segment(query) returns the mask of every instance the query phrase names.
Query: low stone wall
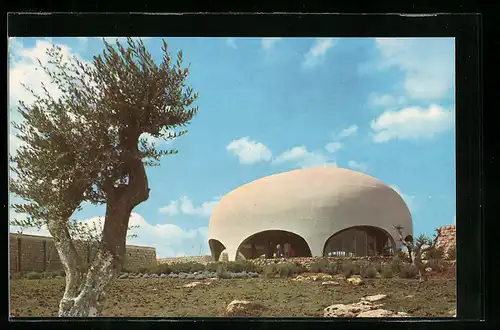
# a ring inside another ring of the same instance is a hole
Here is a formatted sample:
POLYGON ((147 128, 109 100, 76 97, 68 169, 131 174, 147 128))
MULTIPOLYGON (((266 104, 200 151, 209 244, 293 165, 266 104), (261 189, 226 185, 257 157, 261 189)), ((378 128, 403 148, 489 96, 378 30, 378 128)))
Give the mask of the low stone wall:
MULTIPOLYGON (((38 272, 62 270, 62 265, 60 261, 58 253, 54 245, 52 237, 10 233, 10 273, 21 272, 38 272)), ((156 263, 156 249, 151 247, 135 246, 127 245, 124 267, 129 268, 135 268, 156 263)), ((96 251, 92 251, 85 243, 76 241, 75 246, 81 259, 85 262, 91 261, 96 251)))
POLYGON ((160 263, 174 264, 190 262, 195 262, 206 265, 207 264, 211 262, 212 262, 212 257, 208 255, 209 256, 196 256, 182 257, 164 258, 160 258, 157 260, 159 264, 160 263))
POLYGON ((442 248, 445 253, 446 254, 449 248, 456 248, 456 226, 454 225, 448 225, 450 226, 446 226, 440 227, 441 233, 436 245, 438 248, 442 248))
MULTIPOLYGON (((275 263, 292 262, 297 262, 306 268, 309 268, 313 263, 326 258, 319 257, 308 257, 304 258, 290 258, 286 259, 282 258, 270 259, 254 259, 249 261, 254 263, 260 266, 264 266, 275 263)), ((325 259, 331 262, 335 262, 340 261, 357 263, 362 262, 379 263, 384 264, 391 261, 394 257, 369 256, 371 257, 329 257, 325 259)))

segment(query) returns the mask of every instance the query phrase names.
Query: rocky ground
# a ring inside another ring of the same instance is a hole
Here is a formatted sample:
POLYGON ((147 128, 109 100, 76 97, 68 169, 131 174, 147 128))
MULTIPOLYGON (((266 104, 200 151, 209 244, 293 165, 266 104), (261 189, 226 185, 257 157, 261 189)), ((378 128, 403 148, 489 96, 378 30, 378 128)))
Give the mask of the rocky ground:
MULTIPOLYGON (((180 276, 145 276, 141 274, 115 280, 109 291, 109 299, 104 310, 103 316, 123 316, 140 317, 149 316, 172 317, 207 316, 275 316, 288 317, 297 316, 356 317, 389 316, 401 317, 410 316, 424 317, 437 316, 449 317, 454 315, 456 303, 456 283, 454 279, 443 277, 435 277, 426 282, 421 283, 413 279, 355 279, 347 280, 341 276, 332 276, 319 274, 303 274, 296 278, 268 278, 258 277, 254 274, 238 275, 228 279, 212 279, 210 274, 188 274, 180 276)), ((25 279, 11 280, 11 316, 57 316, 58 303, 64 291, 64 278, 31 280, 25 279)))

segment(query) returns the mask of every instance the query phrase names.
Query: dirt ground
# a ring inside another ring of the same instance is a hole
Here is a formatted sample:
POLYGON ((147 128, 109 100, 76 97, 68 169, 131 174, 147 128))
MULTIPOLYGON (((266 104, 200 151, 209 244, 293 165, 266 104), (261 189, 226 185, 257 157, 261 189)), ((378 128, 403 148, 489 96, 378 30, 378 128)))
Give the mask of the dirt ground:
MULTIPOLYGON (((221 316, 228 304, 235 299, 259 302, 267 308, 259 316, 279 316, 284 317, 303 316, 321 316, 325 307, 339 303, 347 304, 357 302, 365 295, 385 294, 389 296, 382 301, 384 309, 409 313, 412 316, 441 316, 450 317, 449 311, 456 308, 456 283, 454 279, 433 278, 426 282, 420 283, 416 280, 394 279, 378 279, 366 280, 365 285, 355 287, 343 282, 340 286, 325 287, 319 282, 299 282, 288 279, 278 279, 255 278, 253 279, 222 279, 214 281, 209 285, 203 285, 193 288, 184 288, 183 285, 193 281, 173 279, 123 279, 115 281, 109 291, 108 300, 102 316, 159 317, 221 316)), ((11 316, 57 316, 58 303, 64 292, 64 279, 25 280, 11 280, 11 316)))

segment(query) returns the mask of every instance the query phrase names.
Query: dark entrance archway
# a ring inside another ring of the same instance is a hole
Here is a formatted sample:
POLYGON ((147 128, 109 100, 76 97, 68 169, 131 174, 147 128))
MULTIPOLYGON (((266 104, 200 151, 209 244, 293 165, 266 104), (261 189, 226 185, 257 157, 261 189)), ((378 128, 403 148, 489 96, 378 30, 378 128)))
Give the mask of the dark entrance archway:
POLYGON ((210 239, 208 242, 212 257, 212 258, 214 261, 218 261, 222 252, 227 248, 219 241, 214 239, 210 239))
POLYGON ((372 226, 355 226, 340 231, 331 236, 326 242, 323 251, 323 256, 374 256, 379 255, 381 256, 394 254, 396 245, 392 237, 384 230, 380 228, 372 226))
POLYGON ((280 230, 269 230, 257 233, 244 240, 239 246, 237 251, 243 255, 245 259, 254 259, 264 255, 268 258, 271 258, 276 251, 276 247, 279 243, 283 247, 285 243, 289 243, 294 251, 296 257, 312 257, 311 251, 306 241, 300 236, 292 232, 280 230))

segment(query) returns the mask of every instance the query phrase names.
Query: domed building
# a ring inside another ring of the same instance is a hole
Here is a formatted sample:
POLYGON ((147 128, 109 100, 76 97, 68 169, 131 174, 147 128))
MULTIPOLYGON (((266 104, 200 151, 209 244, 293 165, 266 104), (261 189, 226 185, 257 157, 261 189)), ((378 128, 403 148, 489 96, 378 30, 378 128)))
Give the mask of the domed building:
POLYGON ((209 245, 213 259, 218 261, 222 252, 226 251, 230 261, 238 258, 253 259, 264 255, 270 258, 276 251, 276 246, 289 243, 296 257, 345 255, 346 256, 363 256, 391 254, 402 246, 393 225, 401 225, 405 236, 412 235, 412 219, 408 208, 401 196, 394 190, 379 180, 363 173, 346 169, 330 167, 331 168, 314 168, 295 170, 264 177, 244 185, 232 191, 223 197, 215 208, 210 219, 208 234, 209 245))

